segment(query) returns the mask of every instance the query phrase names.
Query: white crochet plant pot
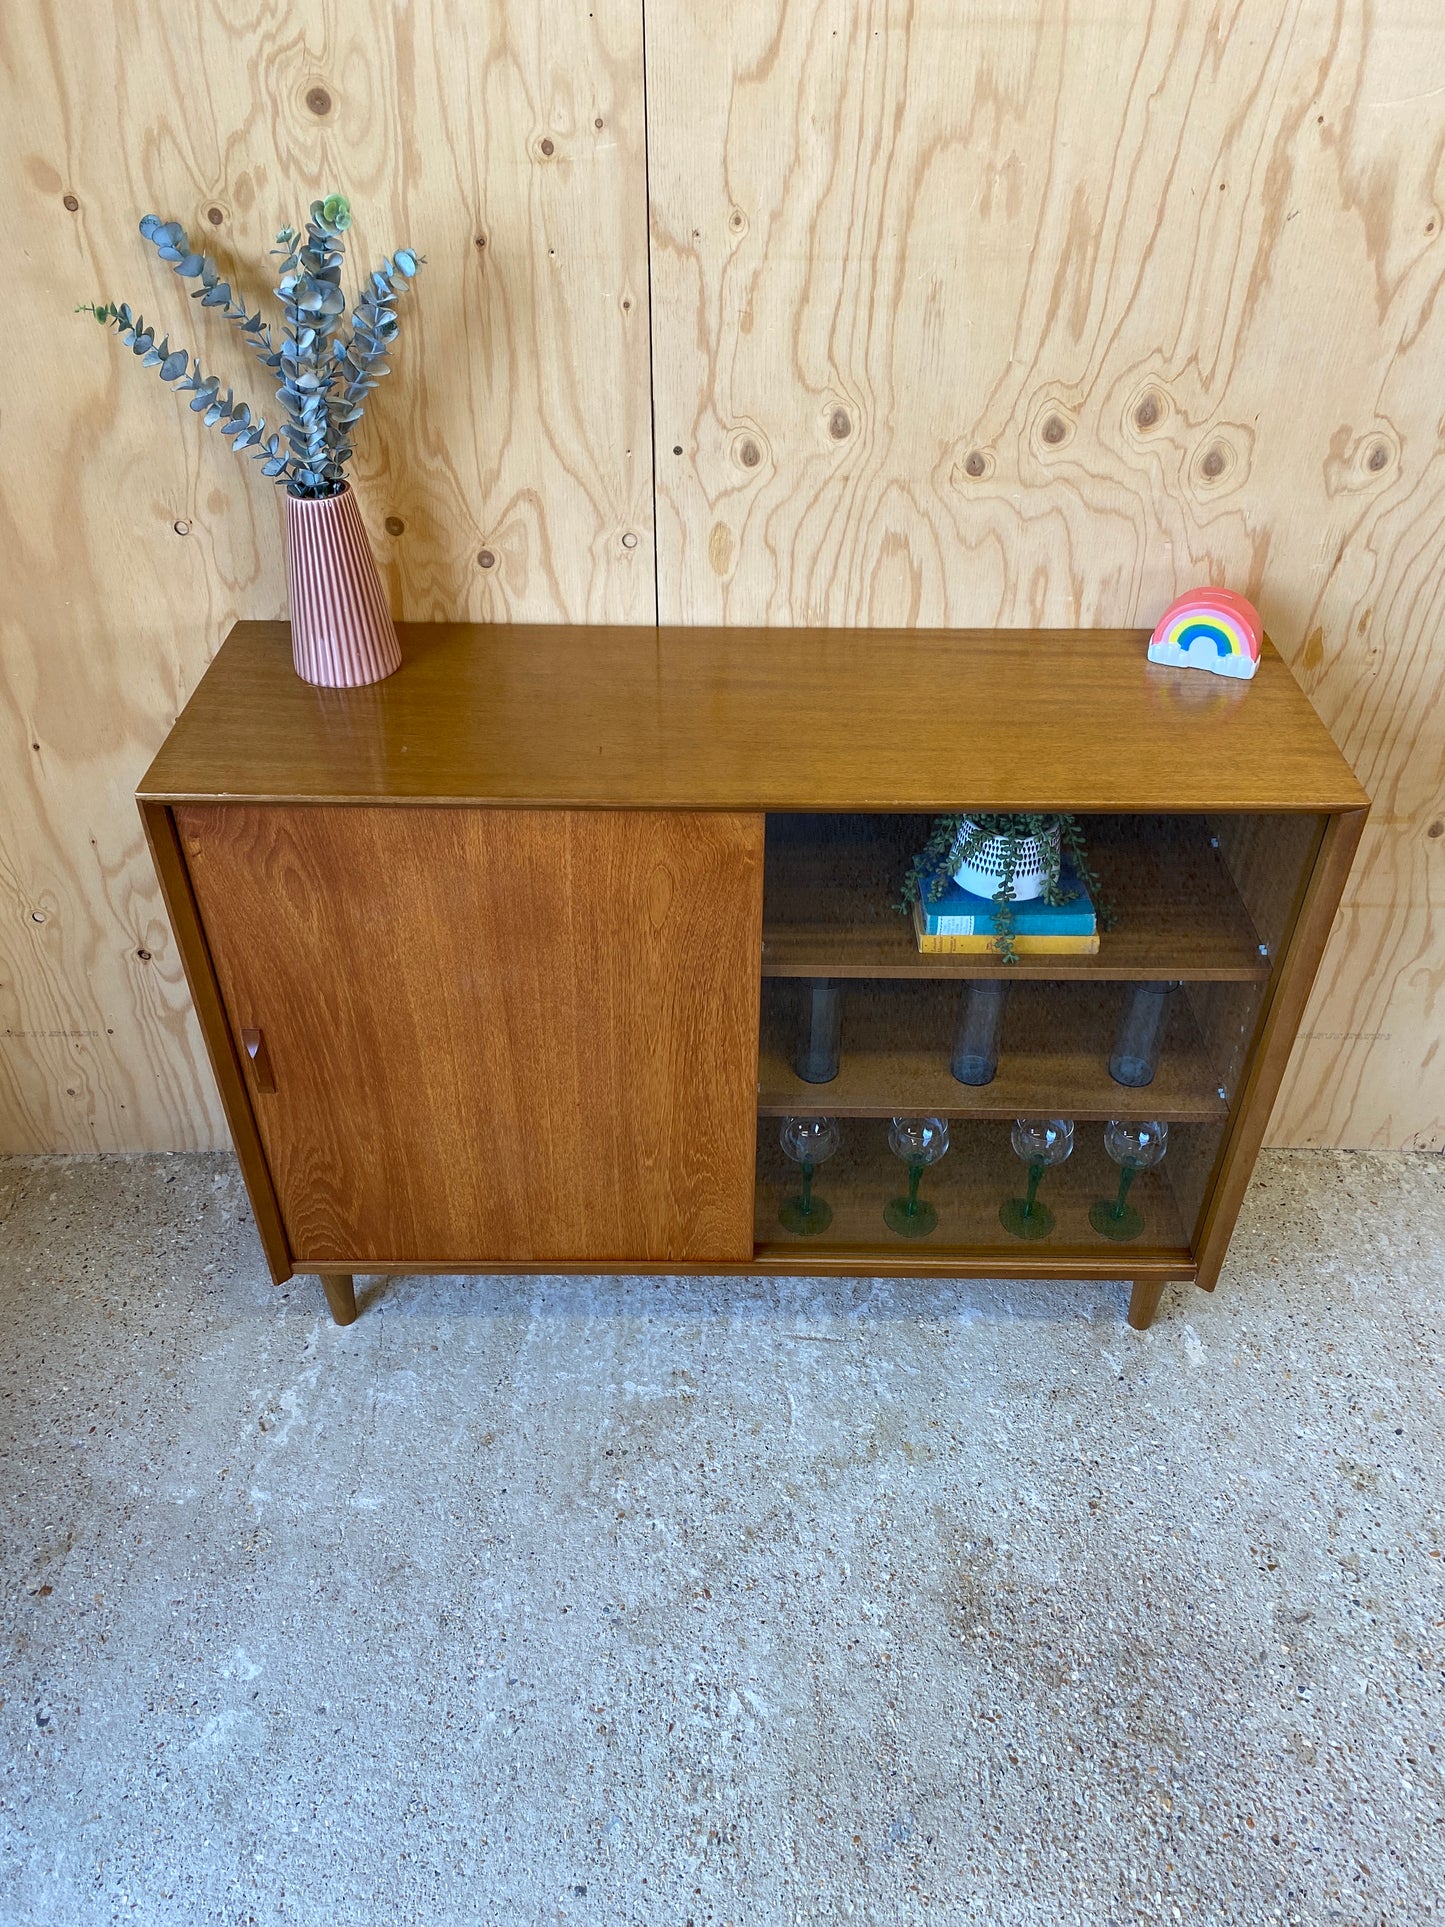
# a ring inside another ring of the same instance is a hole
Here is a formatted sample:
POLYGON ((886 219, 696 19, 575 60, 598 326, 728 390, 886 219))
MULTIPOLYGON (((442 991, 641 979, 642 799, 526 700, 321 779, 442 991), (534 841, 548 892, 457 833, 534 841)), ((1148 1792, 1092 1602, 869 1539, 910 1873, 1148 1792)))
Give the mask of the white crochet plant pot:
MULTIPOLYGON (((1060 831, 1056 828, 1044 839, 1034 836, 1023 839, 1018 846, 1010 900, 1022 902, 1039 899, 1046 890, 1050 863, 1057 859, 1060 847, 1060 831)), ((971 859, 960 860, 954 871, 954 877, 961 887, 977 895, 992 898, 998 892, 1005 874, 1008 839, 996 835, 984 842, 971 859)))

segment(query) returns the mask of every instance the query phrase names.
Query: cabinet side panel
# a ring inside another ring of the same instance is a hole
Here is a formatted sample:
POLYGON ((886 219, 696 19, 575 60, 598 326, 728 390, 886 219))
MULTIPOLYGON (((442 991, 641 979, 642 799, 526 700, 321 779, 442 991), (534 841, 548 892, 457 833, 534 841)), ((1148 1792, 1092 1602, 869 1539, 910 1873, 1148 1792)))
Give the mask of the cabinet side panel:
POLYGON ((1231 1121, 1203 1203, 1195 1241, 1199 1285, 1214 1288, 1267 1125, 1368 812, 1360 809, 1326 817, 1316 854, 1297 892, 1288 892, 1288 921, 1276 932, 1262 906, 1249 905, 1257 925, 1264 921, 1268 941, 1279 946, 1277 963, 1266 991, 1264 1008, 1231 1110, 1231 1121))
MULTIPOLYGON (((1328 820, 1317 812, 1283 816, 1260 813, 1216 815, 1209 826, 1256 934, 1270 960, 1270 980, 1263 984, 1189 983, 1183 987, 1215 1072, 1232 1105, 1236 1105, 1291 930, 1295 926, 1328 820)), ((1189 1134, 1171 1153, 1168 1164, 1183 1221, 1196 1232, 1229 1136, 1227 1125, 1189 1134)))
POLYGON ((280 1284, 292 1275, 292 1265, 278 1203, 227 1018, 202 922, 170 809, 158 804, 141 804, 140 811, 150 851, 232 1137, 273 1281, 280 1284))
POLYGON ((673 813, 205 805, 176 812, 234 1030, 261 1031, 270 1091, 252 1094, 297 1264, 373 1261, 442 1268, 495 1263, 743 1261, 751 1255, 763 841, 762 817, 673 813))

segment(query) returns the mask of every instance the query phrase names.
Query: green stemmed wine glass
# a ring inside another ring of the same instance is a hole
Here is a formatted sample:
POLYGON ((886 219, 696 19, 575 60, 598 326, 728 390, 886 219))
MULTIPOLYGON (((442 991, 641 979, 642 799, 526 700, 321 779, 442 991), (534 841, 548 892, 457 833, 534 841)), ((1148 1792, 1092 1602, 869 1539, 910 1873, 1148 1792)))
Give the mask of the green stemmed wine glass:
POLYGON ((1107 1155, 1120 1167, 1120 1180, 1116 1200, 1100 1199, 1091 1206, 1089 1216, 1092 1227, 1100 1235, 1116 1241, 1125 1241, 1137 1237, 1144 1228, 1144 1219, 1137 1209, 1127 1202, 1128 1193, 1136 1173, 1157 1166, 1167 1152, 1168 1126, 1164 1121, 1111 1120, 1105 1125, 1104 1144, 1107 1155))
POLYGON ((823 1116, 785 1117, 780 1130, 780 1144, 786 1155, 801 1167, 801 1195, 786 1199, 779 1212, 780 1223, 797 1235, 815 1235, 825 1231, 832 1221, 833 1213, 828 1203, 813 1194, 813 1179, 816 1167, 834 1154, 839 1147, 840 1135, 837 1118, 823 1116))
POLYGON ((1070 1119, 1018 1118, 1011 1127, 1011 1141, 1014 1152, 1028 1167, 1028 1182, 1025 1197, 1007 1199, 1000 1209, 1000 1221, 1011 1235, 1025 1239, 1038 1239, 1048 1236, 1055 1227, 1056 1219, 1048 1206, 1037 1203, 1037 1191, 1044 1171, 1065 1161, 1073 1151, 1074 1125, 1070 1119))
POLYGON ((911 1238, 927 1236, 937 1227, 938 1212, 931 1203, 919 1200, 918 1193, 922 1172, 947 1153, 949 1146, 949 1128, 947 1120, 941 1117, 893 1117, 888 1140, 892 1151, 908 1165, 909 1176, 907 1196, 891 1200, 884 1208, 885 1223, 898 1235, 911 1238))

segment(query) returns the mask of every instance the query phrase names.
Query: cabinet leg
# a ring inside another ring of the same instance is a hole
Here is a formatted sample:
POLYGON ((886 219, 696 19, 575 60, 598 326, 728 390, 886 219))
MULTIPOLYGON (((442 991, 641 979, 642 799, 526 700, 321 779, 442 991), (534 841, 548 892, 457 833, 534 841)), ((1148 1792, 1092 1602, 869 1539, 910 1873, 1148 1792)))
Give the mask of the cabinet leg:
POLYGON ((1148 1329, 1155 1317, 1166 1280, 1160 1279, 1136 1279, 1132 1285, 1127 1317, 1128 1324, 1134 1329, 1142 1331, 1148 1329))
POLYGON ((347 1326, 355 1322, 358 1316, 353 1277, 349 1275, 322 1274, 320 1279, 333 1320, 339 1326, 347 1326))

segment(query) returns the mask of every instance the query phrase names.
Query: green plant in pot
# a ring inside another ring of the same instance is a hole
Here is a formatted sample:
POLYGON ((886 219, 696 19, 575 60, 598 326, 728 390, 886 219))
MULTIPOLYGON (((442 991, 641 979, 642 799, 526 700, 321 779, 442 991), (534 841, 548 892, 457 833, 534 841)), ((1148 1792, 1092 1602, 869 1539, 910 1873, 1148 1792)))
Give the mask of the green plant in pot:
POLYGON ((190 293, 205 308, 219 309, 277 383, 276 394, 286 418, 283 431, 274 432, 184 348, 174 347, 127 304, 102 301, 79 308, 113 329, 139 360, 184 395, 205 426, 217 427, 236 453, 249 453, 286 492, 293 659, 304 679, 327 686, 353 686, 378 680, 401 666, 396 634, 346 472, 368 397, 390 369, 386 358, 397 337, 397 299, 424 263, 412 248, 400 248, 374 269, 354 303, 349 321, 340 282, 352 212, 344 196, 333 194, 312 203, 304 231, 282 228, 274 253, 282 258, 275 292, 283 314, 279 341, 259 311, 251 314, 209 257, 193 248, 181 224, 147 214, 138 226, 177 276, 199 283, 190 293))
POLYGON ((899 909, 907 914, 914 902, 937 902, 953 878, 975 894, 990 897, 999 909, 993 947, 1005 963, 1016 963, 1014 903, 1041 897, 1053 906, 1069 901, 1070 893, 1064 878, 1065 860, 1092 895, 1101 922, 1111 920, 1101 901, 1097 877, 1088 859, 1082 829, 1076 816, 1061 813, 944 814, 935 818, 928 840, 912 860, 903 882, 899 909))

